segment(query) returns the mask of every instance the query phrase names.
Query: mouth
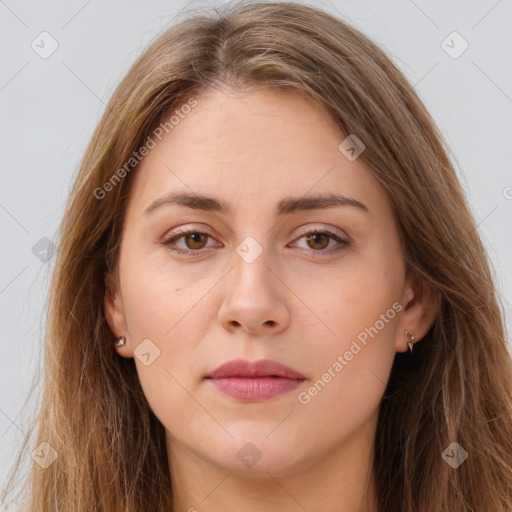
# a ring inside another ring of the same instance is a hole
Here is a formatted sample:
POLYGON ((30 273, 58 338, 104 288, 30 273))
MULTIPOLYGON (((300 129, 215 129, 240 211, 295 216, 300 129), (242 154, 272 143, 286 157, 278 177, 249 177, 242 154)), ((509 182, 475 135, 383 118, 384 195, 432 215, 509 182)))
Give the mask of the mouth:
POLYGON ((267 400, 292 391, 301 385, 306 378, 300 373, 287 366, 273 360, 260 360, 252 362, 238 358, 222 365, 204 378, 214 385, 216 389, 229 396, 241 401, 253 402, 267 400))

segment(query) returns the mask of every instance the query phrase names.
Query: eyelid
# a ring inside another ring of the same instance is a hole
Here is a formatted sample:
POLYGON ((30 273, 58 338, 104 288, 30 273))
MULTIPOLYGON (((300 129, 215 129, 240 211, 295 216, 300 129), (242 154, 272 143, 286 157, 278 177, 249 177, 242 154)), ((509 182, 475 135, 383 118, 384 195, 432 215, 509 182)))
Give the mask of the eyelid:
POLYGON ((191 224, 193 225, 188 225, 180 226, 174 231, 168 234, 169 238, 179 234, 186 234, 192 232, 198 232, 202 233, 207 234, 213 237, 211 230, 207 227, 201 224, 197 225, 191 224))
MULTIPOLYGON (((203 225, 186 225, 184 226, 180 226, 165 235, 162 240, 165 245, 170 245, 171 242, 175 242, 185 236, 189 234, 198 233, 206 235, 211 239, 219 243, 215 237, 209 229, 203 225)), ((189 251, 193 252, 193 249, 186 249, 189 251)), ((204 249, 196 250, 197 251, 204 251, 204 249)))
MULTIPOLYGON (((305 225, 298 228, 298 233, 294 240, 312 232, 318 231, 319 232, 324 231, 331 232, 336 235, 349 241, 349 236, 345 233, 335 232, 336 228, 323 226, 317 223, 305 225)), ((180 226, 174 231, 168 234, 164 238, 167 240, 174 237, 179 234, 188 234, 191 232, 198 232, 206 234, 213 238, 215 238, 210 229, 203 225, 186 225, 184 226, 180 226)))
POLYGON ((329 226, 323 225, 316 223, 312 223, 298 228, 298 237, 302 236, 309 233, 318 231, 319 232, 329 232, 333 234, 349 241, 349 238, 347 234, 343 232, 341 232, 336 228, 329 226))

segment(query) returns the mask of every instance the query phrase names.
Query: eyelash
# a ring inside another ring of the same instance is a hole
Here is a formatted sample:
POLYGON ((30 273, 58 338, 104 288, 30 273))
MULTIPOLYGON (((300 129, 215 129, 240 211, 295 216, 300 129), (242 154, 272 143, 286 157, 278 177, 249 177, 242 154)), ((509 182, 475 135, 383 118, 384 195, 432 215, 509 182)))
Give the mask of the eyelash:
MULTIPOLYGON (((316 250, 310 249, 309 251, 316 256, 321 256, 325 254, 331 255, 337 253, 351 244, 347 240, 343 239, 331 231, 325 230, 312 229, 308 231, 303 232, 300 237, 295 240, 299 240, 309 235, 320 234, 326 235, 335 240, 339 243, 339 247, 332 248, 328 250, 316 250)), ((192 256, 198 255, 205 250, 203 249, 194 250, 190 249, 185 250, 174 247, 171 244, 188 235, 197 234, 205 235, 211 238, 213 238, 209 233, 203 232, 196 229, 190 229, 186 228, 182 230, 181 229, 178 235, 174 235, 170 238, 164 241, 163 245, 167 246, 170 250, 176 253, 192 256)))

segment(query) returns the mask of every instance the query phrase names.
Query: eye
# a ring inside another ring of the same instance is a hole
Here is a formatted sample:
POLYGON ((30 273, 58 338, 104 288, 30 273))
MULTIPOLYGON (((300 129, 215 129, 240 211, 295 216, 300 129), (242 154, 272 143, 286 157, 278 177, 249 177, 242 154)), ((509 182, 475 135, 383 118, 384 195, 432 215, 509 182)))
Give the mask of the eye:
POLYGON ((342 238, 338 235, 328 230, 322 230, 315 229, 305 232, 298 240, 305 239, 308 246, 306 249, 310 249, 314 252, 329 253, 327 254, 335 253, 350 245, 348 241, 342 238), (325 250, 327 247, 329 250, 325 250), (334 250, 331 250, 334 247, 334 250))
MULTIPOLYGON (((184 228, 179 230, 179 234, 173 235, 162 243, 175 253, 189 255, 197 255, 201 253, 203 249, 208 247, 207 244, 209 238, 213 238, 210 234, 191 228, 184 228), (185 247, 179 247, 177 242, 184 241, 185 247)), ((337 234, 327 230, 310 229, 309 231, 305 231, 297 240, 305 239, 308 246, 304 248, 316 253, 324 253, 331 254, 339 251, 350 245, 348 241, 342 238, 337 234)))
POLYGON ((212 238, 210 234, 193 229, 189 229, 185 228, 180 230, 180 234, 171 237, 163 242, 164 245, 174 252, 181 254, 195 255, 200 253, 201 249, 205 248, 208 238, 212 238), (182 238, 185 244, 185 248, 176 247, 177 242, 182 238))

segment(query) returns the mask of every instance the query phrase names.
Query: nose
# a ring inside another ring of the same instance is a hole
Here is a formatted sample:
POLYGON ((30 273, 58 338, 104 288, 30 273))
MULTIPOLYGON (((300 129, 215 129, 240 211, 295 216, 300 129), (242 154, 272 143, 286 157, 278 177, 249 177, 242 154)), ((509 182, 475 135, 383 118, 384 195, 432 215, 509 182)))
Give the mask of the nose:
POLYGON ((290 312, 285 300, 286 288, 276 275, 276 271, 269 266, 264 252, 254 261, 249 263, 234 253, 233 258, 234 269, 228 275, 228 279, 224 280, 223 300, 219 309, 218 318, 222 326, 230 332, 244 331, 254 335, 265 335, 276 334, 286 329, 290 321, 290 312))

